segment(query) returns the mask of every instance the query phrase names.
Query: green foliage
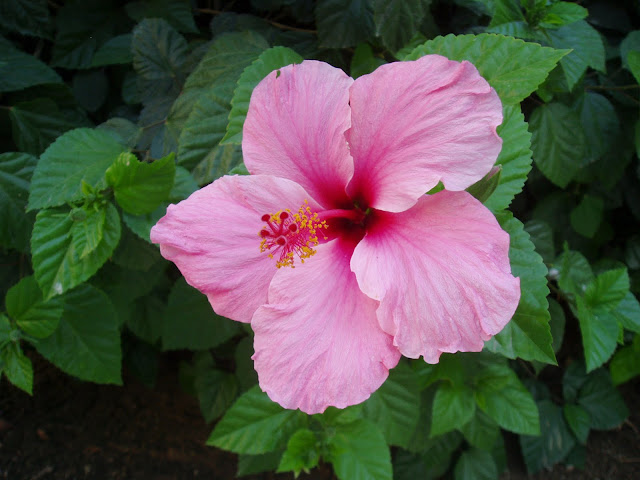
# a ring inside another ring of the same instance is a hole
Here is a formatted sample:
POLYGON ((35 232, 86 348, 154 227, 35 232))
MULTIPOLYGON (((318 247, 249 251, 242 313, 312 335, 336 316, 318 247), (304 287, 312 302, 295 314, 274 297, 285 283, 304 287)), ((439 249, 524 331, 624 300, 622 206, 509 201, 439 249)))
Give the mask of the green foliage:
POLYGON ((404 363, 400 363, 397 367, 392 370, 386 382, 363 405, 363 416, 373 422, 381 429, 388 444, 401 446, 407 448, 411 440, 411 436, 418 418, 420 399, 417 380, 414 372, 404 363))
POLYGON ((59 295, 89 279, 109 258, 119 241, 121 230, 118 212, 113 205, 108 204, 104 208, 106 209, 102 226, 95 218, 103 218, 99 214, 81 209, 72 212, 62 208, 41 210, 36 217, 31 244, 34 273, 46 299, 59 295), (82 228, 73 228, 79 223, 82 228), (87 237, 97 235, 99 239, 87 237), (99 227, 102 231, 96 232, 99 227))
POLYGON ((0 245, 21 251, 25 251, 29 242, 33 221, 33 216, 25 213, 29 191, 29 185, 37 160, 29 154, 17 152, 0 153, 0 210, 4 213, 0 218, 0 245))
POLYGON ((329 440, 329 448, 328 459, 333 465, 336 474, 340 480, 392 480, 392 471, 390 454, 383 435, 373 424, 365 420, 357 420, 350 423, 336 425, 336 432, 329 440))
POLYGON ((549 292, 546 279, 547 270, 540 257, 536 252, 528 234, 519 221, 508 213, 499 216, 500 225, 511 235, 509 255, 513 274, 520 278, 521 298, 517 309, 510 323, 486 345, 489 350, 500 353, 509 358, 519 357, 529 360, 536 360, 547 363, 555 363, 555 357, 552 346, 552 339, 550 331, 547 296, 549 292))
POLYGON ((59 137, 41 156, 33 175, 28 210, 54 207, 70 202, 79 200, 83 197, 82 188, 82 181, 93 187, 105 188, 104 174, 118 156, 126 150, 114 137, 103 131, 84 128, 71 131, 59 137), (64 164, 64 168, 59 167, 64 164))
POLYGON ((579 117, 573 110, 561 103, 551 103, 538 107, 532 114, 529 122, 532 133, 532 148, 534 161, 542 173, 552 182, 562 188, 566 187, 584 165, 585 154, 584 150, 585 138, 579 117))
POLYGON ((139 162, 135 156, 129 153, 124 153, 119 155, 112 165, 105 172, 107 184, 113 188, 115 197, 118 204, 126 212, 136 215, 151 213, 163 202, 167 200, 174 184, 176 168, 173 153, 149 164, 139 162))
POLYGON ((64 295, 64 306, 59 326, 53 334, 35 343, 38 352, 62 370, 81 379, 101 383, 110 383, 121 384, 121 353, 120 338, 115 310, 107 296, 97 288, 84 284, 64 295))
POLYGON ((237 323, 216 315, 212 310, 207 298, 188 284, 181 278, 174 285, 170 292, 162 330, 162 345, 165 350, 186 348, 194 350, 201 350, 215 347, 238 333, 239 327, 237 323))
MULTIPOLYGON (((62 80, 58 74, 44 63, 36 58, 17 49, 7 40, 0 36, 0 92, 8 92, 27 88, 36 85, 61 82, 62 80)), ((0 6, 0 17, 5 18, 1 11, 3 7, 0 6)), ((12 2, 3 2, 4 5, 12 2)))
POLYGON ((15 321, 17 326, 26 334, 37 339, 46 338, 56 330, 63 312, 63 302, 60 296, 44 301, 42 293, 34 277, 30 276, 24 278, 7 292, 5 303, 8 315, 15 321))
POLYGON ((285 446, 288 441, 289 436, 299 429, 305 427, 307 422, 306 416, 302 412, 295 410, 286 410, 270 400, 256 385, 239 398, 218 423, 206 443, 215 446, 238 453, 255 455, 269 452, 285 446))
POLYGON ((306 429, 302 429, 295 432, 290 438, 277 470, 277 472, 293 471, 296 476, 302 471, 308 472, 313 468, 317 466, 319 461, 319 454, 316 449, 318 442, 316 435, 310 430, 306 429))
POLYGON ((478 379, 478 385, 475 391, 475 399, 480 408, 503 428, 521 434, 538 435, 540 431, 540 424, 538 410, 530 394, 518 379, 514 372, 507 367, 495 364, 483 369, 478 379))
POLYGON ((337 48, 354 46, 365 41, 372 37, 375 30, 372 3, 367 0, 317 0, 316 13, 319 42, 322 47, 337 48))

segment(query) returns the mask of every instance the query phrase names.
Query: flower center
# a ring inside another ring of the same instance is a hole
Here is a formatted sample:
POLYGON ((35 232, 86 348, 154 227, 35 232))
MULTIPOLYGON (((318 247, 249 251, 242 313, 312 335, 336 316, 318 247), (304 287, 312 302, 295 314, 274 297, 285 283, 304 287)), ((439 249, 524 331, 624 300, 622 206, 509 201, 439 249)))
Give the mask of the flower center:
POLYGON ((319 218, 317 213, 312 212, 306 201, 295 214, 288 210, 279 211, 274 214, 265 214, 260 218, 267 224, 258 232, 261 239, 260 252, 269 252, 269 258, 278 258, 276 265, 278 269, 284 266, 295 268, 294 263, 296 255, 303 264, 304 260, 312 256, 317 252, 314 248, 318 243, 318 229, 327 229, 327 223, 319 218))

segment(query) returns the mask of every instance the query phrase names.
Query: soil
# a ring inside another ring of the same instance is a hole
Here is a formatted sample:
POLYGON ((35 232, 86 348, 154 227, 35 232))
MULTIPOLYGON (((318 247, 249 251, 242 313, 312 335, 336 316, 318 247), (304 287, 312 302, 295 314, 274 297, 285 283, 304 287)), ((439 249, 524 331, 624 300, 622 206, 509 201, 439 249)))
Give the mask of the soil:
MULTIPOLYGON (((80 381, 66 375, 34 354, 35 383, 33 398, 3 381, 0 387, 0 479, 23 480, 112 480, 235 479, 237 460, 235 455, 204 445, 212 428, 202 418, 196 399, 179 389, 177 360, 163 357, 157 384, 152 390, 126 374, 124 387, 94 384, 80 381)), ((510 459, 512 470, 502 476, 501 480, 632 480, 640 477, 640 382, 623 387, 623 393, 632 413, 627 421, 615 431, 593 433, 589 438, 586 470, 582 471, 559 465, 552 471, 528 477, 523 472, 521 461, 516 457, 510 459)), ((309 474, 298 477, 302 480, 327 480, 336 478, 327 464, 309 474)), ((268 473, 243 478, 250 480, 291 480, 293 475, 268 473)))

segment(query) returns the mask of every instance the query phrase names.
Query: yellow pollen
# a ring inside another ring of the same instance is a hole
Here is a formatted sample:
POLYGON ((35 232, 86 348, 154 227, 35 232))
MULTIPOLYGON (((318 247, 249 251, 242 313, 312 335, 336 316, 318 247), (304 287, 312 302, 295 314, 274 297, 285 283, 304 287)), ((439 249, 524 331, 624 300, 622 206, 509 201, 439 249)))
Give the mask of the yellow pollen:
POLYGON ((303 204, 295 214, 288 209, 279 211, 274 214, 267 214, 261 218, 267 223, 261 229, 258 235, 261 239, 260 252, 268 252, 269 258, 277 258, 276 265, 278 269, 284 266, 295 268, 294 262, 297 255, 301 263, 317 253, 314 247, 318 245, 318 232, 329 227, 326 222, 319 219, 318 214, 313 212, 305 199, 303 204))

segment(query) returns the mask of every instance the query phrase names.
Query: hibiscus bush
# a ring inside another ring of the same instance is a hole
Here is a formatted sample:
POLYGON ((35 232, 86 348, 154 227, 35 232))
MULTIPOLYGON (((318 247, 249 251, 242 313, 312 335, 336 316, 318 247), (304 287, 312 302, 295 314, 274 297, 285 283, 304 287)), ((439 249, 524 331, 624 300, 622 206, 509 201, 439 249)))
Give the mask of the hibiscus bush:
POLYGON ((439 478, 496 479, 507 467, 505 441, 516 437, 527 469, 533 473, 560 463, 583 467, 590 431, 618 427, 629 413, 617 387, 640 375, 640 161, 640 29, 638 2, 527 0, 255 0, 239 2, 192 0, 2 0, 0 10, 0 372, 15 387, 34 394, 32 359, 38 354, 68 374, 91 382, 121 384, 124 368, 152 387, 161 353, 170 350, 192 351, 180 367, 182 387, 197 396, 205 421, 215 423, 207 444, 239 454, 238 476, 267 471, 300 473, 329 462, 340 480, 439 478))

